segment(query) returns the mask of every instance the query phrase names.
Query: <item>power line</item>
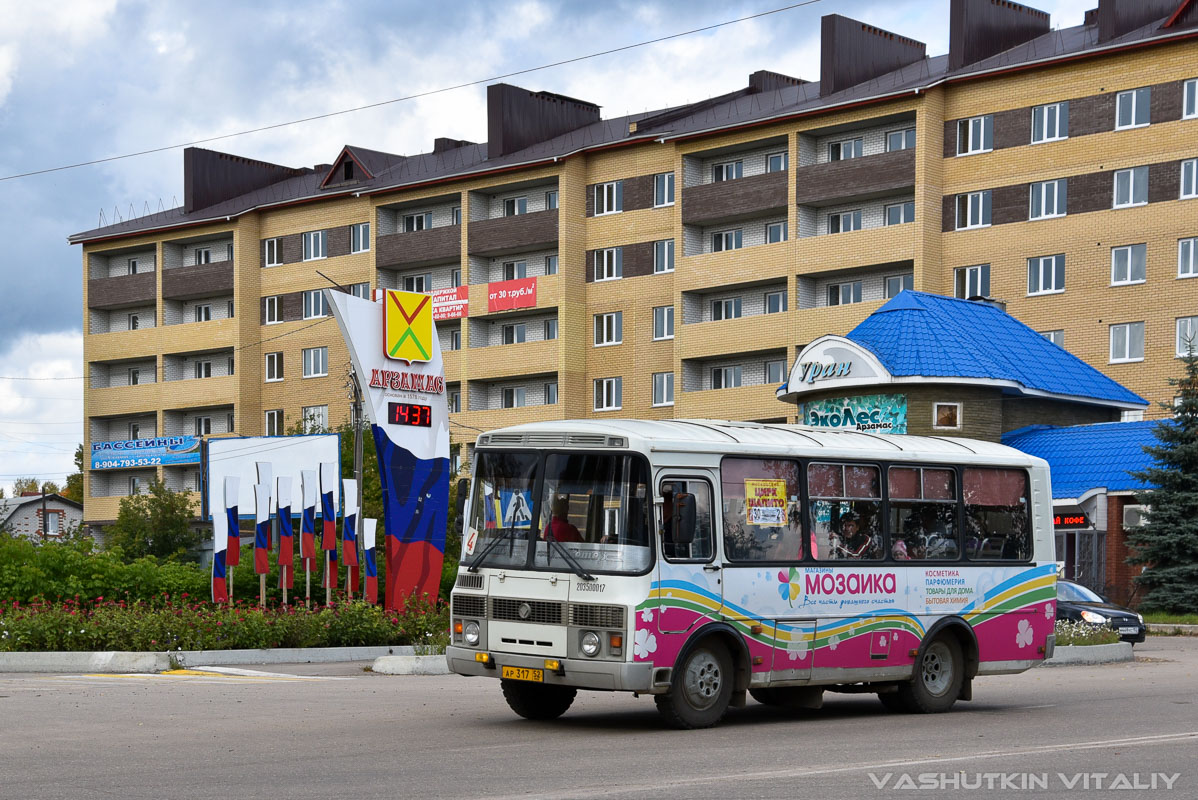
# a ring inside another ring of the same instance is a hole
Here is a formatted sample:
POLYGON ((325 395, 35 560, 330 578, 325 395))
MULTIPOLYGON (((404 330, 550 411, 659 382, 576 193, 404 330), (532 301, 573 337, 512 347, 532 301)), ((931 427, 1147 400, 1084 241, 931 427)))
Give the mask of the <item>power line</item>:
POLYGON ((742 17, 652 39, 494 76, 355 107, 195 140, 190 142, 157 147, 129 153, 0 177, 0 181, 4 181, 93 165, 202 144, 324 119, 434 95, 596 58, 688 36, 814 4, 821 0, 806 0, 800 2, 742 17))

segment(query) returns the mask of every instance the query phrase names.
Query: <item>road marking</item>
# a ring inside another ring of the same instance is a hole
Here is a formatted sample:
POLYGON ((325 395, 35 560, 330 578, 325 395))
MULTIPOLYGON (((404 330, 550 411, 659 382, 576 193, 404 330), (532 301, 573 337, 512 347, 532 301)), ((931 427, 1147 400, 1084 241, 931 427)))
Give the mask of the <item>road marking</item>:
MULTIPOLYGON (((1198 741, 1198 731, 1146 736, 1056 744, 1006 750, 986 751, 958 756, 933 757, 913 760, 903 759, 849 766, 781 769, 706 775, 689 778, 668 779, 638 784, 623 783, 619 786, 601 787, 580 791, 573 787, 567 792, 572 797, 624 796, 637 792, 661 792, 692 786, 706 786, 721 782, 742 782, 800 778, 824 775, 869 772, 898 768, 909 770, 920 766, 999 758, 1048 754, 1057 752, 1154 745, 1176 742, 1198 741)), ((489 800, 558 800, 563 794, 562 790, 556 789, 540 794, 489 795, 489 800)))
POLYGON ((69 681, 86 680, 115 681, 134 679, 147 679, 153 681, 181 681, 224 684, 274 682, 318 682, 351 680, 355 678, 343 676, 310 676, 282 673, 267 672, 244 669, 208 666, 189 669, 168 670, 161 673, 96 673, 90 674, 57 676, 51 680, 69 681))

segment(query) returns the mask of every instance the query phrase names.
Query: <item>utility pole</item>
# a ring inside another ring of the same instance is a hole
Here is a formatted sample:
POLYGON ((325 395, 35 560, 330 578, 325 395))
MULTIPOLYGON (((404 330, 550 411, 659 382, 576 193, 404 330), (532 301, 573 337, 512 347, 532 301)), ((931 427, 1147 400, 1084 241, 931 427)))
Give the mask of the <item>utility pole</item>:
POLYGON ((41 504, 42 508, 41 535, 43 540, 47 538, 48 526, 48 520, 46 494, 44 482, 41 488, 41 504))

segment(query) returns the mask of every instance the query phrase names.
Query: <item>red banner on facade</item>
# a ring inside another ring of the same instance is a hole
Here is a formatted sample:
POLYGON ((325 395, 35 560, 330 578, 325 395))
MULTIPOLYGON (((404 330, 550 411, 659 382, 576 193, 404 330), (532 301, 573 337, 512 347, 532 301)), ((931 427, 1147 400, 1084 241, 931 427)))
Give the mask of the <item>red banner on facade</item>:
POLYGON ((492 283, 488 284, 488 313, 536 306, 537 280, 536 277, 492 283))
POLYGON ((432 313, 434 321, 463 318, 468 315, 469 294, 468 287, 463 286, 455 288, 436 290, 431 293, 432 299, 432 313))

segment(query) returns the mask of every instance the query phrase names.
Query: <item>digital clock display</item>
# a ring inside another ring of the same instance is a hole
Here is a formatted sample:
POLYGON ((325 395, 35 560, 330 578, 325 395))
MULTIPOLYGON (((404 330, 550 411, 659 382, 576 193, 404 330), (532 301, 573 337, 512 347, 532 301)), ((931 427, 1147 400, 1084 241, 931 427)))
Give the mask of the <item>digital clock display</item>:
POLYGON ((388 406, 388 420, 390 424, 420 427, 431 427, 431 406, 390 402, 388 406))

